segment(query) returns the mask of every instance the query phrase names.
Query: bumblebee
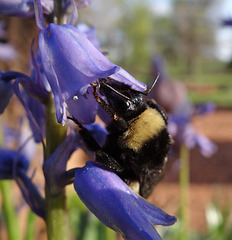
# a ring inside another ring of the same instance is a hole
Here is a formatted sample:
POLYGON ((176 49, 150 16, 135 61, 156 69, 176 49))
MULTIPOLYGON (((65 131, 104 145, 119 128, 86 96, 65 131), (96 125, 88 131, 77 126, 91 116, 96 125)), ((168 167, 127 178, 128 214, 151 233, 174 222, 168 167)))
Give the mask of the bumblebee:
POLYGON ((80 133, 88 148, 96 152, 96 161, 104 167, 113 171, 124 181, 129 185, 135 181, 139 182, 139 194, 146 198, 150 195, 155 185, 159 182, 163 175, 164 167, 171 144, 171 138, 167 130, 167 118, 163 109, 153 100, 148 100, 144 99, 143 95, 147 95, 147 92, 141 92, 131 89, 131 87, 115 80, 111 78, 99 79, 99 82, 92 85, 94 90, 93 93, 96 100, 111 118, 111 122, 106 126, 108 133, 104 146, 100 147, 85 127, 74 118, 70 118, 80 126, 80 133), (106 99, 104 101, 102 95, 106 99))

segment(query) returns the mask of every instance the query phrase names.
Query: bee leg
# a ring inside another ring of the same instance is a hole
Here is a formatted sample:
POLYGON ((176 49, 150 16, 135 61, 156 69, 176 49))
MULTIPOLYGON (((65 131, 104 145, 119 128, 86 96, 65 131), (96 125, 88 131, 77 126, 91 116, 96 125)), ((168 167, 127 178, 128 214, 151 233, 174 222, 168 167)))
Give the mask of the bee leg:
POLYGON ((73 116, 71 117, 68 116, 67 118, 71 120, 75 123, 77 124, 80 129, 80 131, 79 132, 83 140, 87 146, 91 151, 96 151, 100 149, 101 148, 97 142, 92 135, 90 131, 86 128, 76 119, 73 116))
POLYGON ((122 172, 124 169, 114 158, 105 152, 103 151, 98 151, 96 154, 96 162, 111 170, 118 172, 122 172))
POLYGON ((97 84, 95 83, 96 84, 92 84, 93 90, 93 95, 97 103, 106 111, 108 115, 114 119, 116 117, 115 113, 108 103, 105 101, 98 95, 97 90, 97 84))

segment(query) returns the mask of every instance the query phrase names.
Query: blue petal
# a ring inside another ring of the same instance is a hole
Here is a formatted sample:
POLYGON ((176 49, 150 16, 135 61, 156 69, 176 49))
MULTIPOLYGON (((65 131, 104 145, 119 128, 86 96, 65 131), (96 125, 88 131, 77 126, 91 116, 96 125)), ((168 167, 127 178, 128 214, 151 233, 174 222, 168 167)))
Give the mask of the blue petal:
POLYGON ((150 204, 144 199, 143 199, 131 191, 129 187, 114 173, 107 170, 103 169, 97 164, 93 162, 88 162, 85 167, 78 170, 76 172, 74 183, 75 190, 81 199, 90 210, 107 226, 111 228, 120 234, 126 239, 131 240, 142 240, 140 239, 149 240, 160 239, 160 238, 153 225, 155 224, 170 225, 174 223, 176 219, 163 212, 162 210, 150 204))
MULTIPOLYGON (((69 25, 65 25, 59 26, 54 24, 50 24, 48 30, 40 32, 39 41, 39 48, 41 53, 41 57, 44 65, 48 65, 54 69, 54 73, 58 79, 52 79, 50 75, 47 77, 53 91, 53 88, 51 82, 56 81, 61 90, 64 101, 72 99, 74 95, 82 95, 85 93, 89 83, 93 83, 98 78, 105 78, 117 71, 118 67, 110 62, 109 60, 90 43, 86 36, 77 30, 76 28, 69 25)), ((47 70, 44 66, 46 75, 47 70)))
POLYGON ((19 82, 20 81, 16 80, 13 85, 15 93, 19 100, 23 106, 27 114, 27 117, 29 121, 33 134, 37 139, 37 137, 41 139, 40 140, 43 144, 43 134, 40 128, 40 127, 36 121, 26 102, 25 101, 24 97, 19 88, 19 82))
MULTIPOLYGON (((25 97, 26 99, 26 103, 28 107, 28 108, 35 120, 39 128, 42 135, 43 136, 45 136, 45 120, 46 122, 45 115, 45 106, 35 99, 30 97, 26 95, 25 97)), ((29 120, 29 122, 31 129, 33 133, 34 139, 37 143, 41 142, 41 136, 38 131, 37 127, 29 120)))
POLYGON ((61 192, 66 184, 66 182, 65 175, 67 162, 69 159, 74 150, 78 147, 80 141, 80 137, 79 134, 70 133, 55 151, 48 159, 46 159, 43 165, 43 169, 46 182, 48 188, 52 194, 57 194, 60 190, 61 192))
POLYGON ((6 82, 1 80, 1 71, 0 73, 0 114, 2 114, 7 106, 10 100, 14 93, 13 89, 12 84, 11 82, 6 82))
POLYGON ((129 86, 133 89, 137 91, 143 92, 147 90, 147 85, 137 80, 125 70, 122 68, 120 68, 117 72, 111 75, 110 77, 117 81, 121 82, 129 86))
POLYGON ((33 212, 42 218, 45 219, 45 201, 38 190, 38 188, 33 183, 31 179, 27 177, 26 173, 24 171, 20 171, 18 175, 18 178, 16 178, 16 181, 18 185, 25 200, 33 212))
POLYGON ((25 156, 21 154, 16 151, 4 149, 0 149, 0 179, 14 179, 20 171, 24 171, 25 172, 27 171, 29 166, 29 162, 25 156))
POLYGON ((1 0, 0 3, 0 14, 5 15, 14 16, 27 17, 33 15, 33 1, 29 0, 25 1, 26 0, 1 0))
POLYGON ((94 123, 96 124, 85 125, 85 126, 97 142, 100 146, 103 146, 105 142, 107 134, 108 134, 107 130, 102 125, 98 124, 94 123))
POLYGON ((94 122, 95 120, 95 116, 97 111, 98 105, 93 95, 92 90, 93 92, 92 88, 89 88, 87 93, 83 96, 76 97, 79 99, 71 99, 66 101, 67 107, 70 114, 72 116, 75 118, 80 122, 83 124, 89 124, 94 122))

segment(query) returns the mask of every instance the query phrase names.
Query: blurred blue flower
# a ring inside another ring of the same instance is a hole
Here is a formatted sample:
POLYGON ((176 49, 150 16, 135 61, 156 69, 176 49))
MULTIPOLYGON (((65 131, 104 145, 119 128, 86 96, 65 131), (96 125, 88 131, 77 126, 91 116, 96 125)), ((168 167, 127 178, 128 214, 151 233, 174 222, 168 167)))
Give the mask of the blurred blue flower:
POLYGON ((78 8, 86 7, 93 1, 91 0, 75 0, 76 4, 78 8))
MULTIPOLYGON (((4 15, 13 16, 24 17, 28 17, 34 15, 34 5, 33 0, 0 0, 0 14, 4 15)), ((52 0, 42 0, 42 4, 43 10, 45 14, 51 14, 54 8, 54 1, 52 0)))
POLYGON ((80 24, 77 24, 76 28, 81 32, 85 34, 87 38, 94 46, 96 48, 99 50, 100 50, 100 44, 96 36, 96 29, 94 27, 90 27, 87 25, 83 23, 78 23, 80 24))
POLYGON ((5 43, 0 43, 0 59, 5 61, 9 61, 14 60, 17 58, 18 54, 18 53, 14 47, 9 44, 5 43))
MULTIPOLYGON (((3 21, 0 20, 0 40, 1 38, 0 47, 0 60, 8 61, 15 60, 17 58, 18 54, 17 50, 14 47, 8 43, 7 33, 5 29, 6 29, 6 25, 5 21, 1 20, 3 21)), ((1 8, 0 10, 1 12, 1 8)))
POLYGON ((6 72, 4 73, 0 72, 0 99, 2 100, 0 104, 0 114, 2 113, 8 104, 11 97, 15 93, 19 100, 22 104, 26 112, 34 137, 35 141, 38 142, 42 141, 44 133, 45 113, 45 107, 40 102, 36 100, 36 98, 42 100, 40 101, 45 101, 49 93, 46 89, 45 89, 39 84, 31 78, 23 73, 15 72, 6 72), (21 91, 19 87, 19 83, 23 83, 22 84, 25 90, 30 95, 28 95, 21 91), (29 96, 37 97, 34 99, 29 96), (12 83, 13 79, 17 79, 12 83))
POLYGON ((45 205, 44 200, 41 196, 37 188, 33 183, 31 179, 27 176, 27 171, 29 167, 29 162, 27 158, 23 155, 16 151, 4 149, 0 149, 0 180, 10 179, 15 180, 19 187, 25 200, 28 204, 32 210, 32 211, 38 215, 43 218, 45 217, 45 205))
POLYGON ((41 136, 44 136, 45 130, 45 107, 43 104, 47 99, 50 93, 50 87, 46 78, 42 70, 41 64, 41 60, 38 51, 36 56, 33 51, 33 43, 32 41, 31 50, 32 69, 30 77, 20 72, 9 71, 7 72, 0 72, 0 99, 2 99, 0 106, 0 113, 2 113, 7 105, 14 92, 20 101, 23 105, 26 111, 33 135, 36 142, 41 142, 42 138, 41 136), (25 91, 21 91, 17 84, 21 83, 25 91), (11 80, 15 79, 14 84, 11 80))
POLYGON ((222 26, 232 26, 232 18, 227 18, 229 19, 224 19, 222 22, 222 26))
POLYGON ((25 157, 25 156, 15 151, 11 150, 4 149, 0 149, 0 179, 13 179, 17 177, 18 173, 22 171, 25 172, 28 170, 29 166, 29 162, 25 157))
POLYGON ((174 224, 177 218, 169 215, 154 205, 148 202, 136 194, 114 173, 104 169, 94 162, 87 162, 85 167, 77 169, 74 182, 75 189, 80 198, 91 211, 108 227, 114 230, 128 240, 150 240, 161 239, 153 225, 161 225, 168 226, 174 224))

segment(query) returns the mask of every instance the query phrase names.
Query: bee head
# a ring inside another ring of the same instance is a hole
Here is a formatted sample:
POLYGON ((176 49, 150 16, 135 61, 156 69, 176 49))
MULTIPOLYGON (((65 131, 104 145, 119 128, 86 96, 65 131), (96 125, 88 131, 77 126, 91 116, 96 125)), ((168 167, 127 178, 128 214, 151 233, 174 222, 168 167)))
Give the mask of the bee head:
POLYGON ((130 88, 130 86, 124 84, 116 81, 112 79, 108 78, 107 80, 105 79, 100 79, 100 91, 101 95, 105 96, 107 100, 108 103, 117 114, 124 118, 129 120, 145 110, 145 105, 143 99, 142 93, 134 90, 130 88))

